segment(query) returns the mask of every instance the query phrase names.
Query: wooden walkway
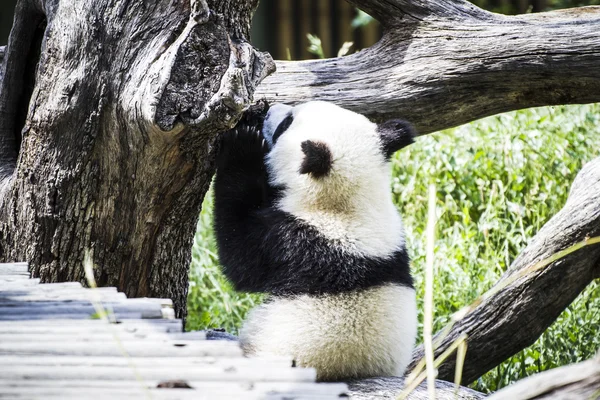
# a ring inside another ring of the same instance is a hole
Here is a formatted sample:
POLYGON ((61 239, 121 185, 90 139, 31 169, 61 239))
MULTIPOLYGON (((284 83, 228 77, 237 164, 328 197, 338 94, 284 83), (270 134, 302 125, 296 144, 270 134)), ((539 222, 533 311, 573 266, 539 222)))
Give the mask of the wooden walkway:
POLYGON ((0 264, 0 399, 193 399, 266 399, 270 400, 315 399, 334 399, 347 396, 346 384, 315 384, 315 370, 291 367, 291 359, 245 359, 237 342, 207 341, 203 332, 182 332, 182 320, 175 319, 171 301, 163 299, 128 299, 114 288, 85 289, 78 283, 40 284, 38 279, 30 279, 26 263, 0 264), (117 324, 98 317, 107 315, 117 324))

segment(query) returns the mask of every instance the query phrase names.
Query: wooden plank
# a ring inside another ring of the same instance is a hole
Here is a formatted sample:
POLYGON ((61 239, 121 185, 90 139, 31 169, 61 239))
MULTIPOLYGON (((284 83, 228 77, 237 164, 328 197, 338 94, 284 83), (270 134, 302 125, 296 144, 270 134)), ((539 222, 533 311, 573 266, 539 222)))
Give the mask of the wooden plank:
POLYGON ((5 333, 30 333, 51 334, 70 333, 91 332, 111 330, 135 332, 182 332, 182 320, 166 320, 162 319, 142 320, 124 320, 117 324, 110 324, 105 321, 99 320, 82 320, 76 321, 55 319, 57 320, 7 321, 0 321, 0 332, 5 333))
MULTIPOLYGON (((198 381, 190 380, 185 383, 202 393, 218 393, 222 392, 226 393, 230 390, 255 390, 260 393, 275 392, 273 393, 293 395, 302 393, 308 395, 315 394, 334 395, 338 396, 347 393, 347 385, 343 383, 286 382, 249 382, 245 381, 231 382, 224 386, 222 381, 198 381)), ((165 381, 157 380, 145 380, 143 384, 137 381, 120 380, 116 381, 94 380, 39 380, 17 381, 6 380, 0 377, 0 387, 5 388, 17 387, 22 388, 42 388, 46 390, 67 389, 74 389, 81 388, 93 390, 95 393, 97 389, 113 389, 134 388, 142 386, 149 389, 155 388, 160 383, 165 381)))
POLYGON ((346 392, 346 386, 315 384, 316 374, 312 369, 291 368, 291 360, 287 358, 244 358, 238 342, 208 341, 204 332, 182 332, 182 321, 173 319, 165 320, 160 317, 175 317, 171 299, 128 299, 114 288, 86 289, 78 282, 50 284, 39 284, 39 280, 26 278, 19 266, 0 274, 0 398, 29 399, 78 399, 91 397, 110 400, 149 397, 160 399, 200 399, 231 398, 284 400, 289 399, 324 399, 337 398, 346 392), (89 319, 99 301, 105 309, 112 310, 122 322, 112 325, 106 321, 89 319), (195 389, 156 389, 157 385, 167 381, 183 381, 193 384, 195 389), (156 318, 145 321, 137 318, 156 318))
POLYGON ((0 276, 17 274, 21 275, 23 274, 29 276, 28 264, 23 262, 19 263, 0 263, 0 276))
POLYGON ((30 274, 28 273, 13 273, 11 274, 6 274, 0 275, 0 279, 5 280, 21 280, 30 279, 30 274))
POLYGON ((206 340, 206 334, 203 332, 177 332, 171 333, 155 331, 131 331, 114 329, 109 325, 97 330, 88 330, 76 332, 72 331, 50 333, 46 332, 42 333, 21 332, 17 333, 9 333, 0 331, 0 342, 9 343, 42 341, 50 345, 51 342, 75 341, 76 342, 92 342, 99 341, 104 342, 117 339, 123 341, 139 340, 140 341, 149 340, 156 341, 165 340, 176 341, 199 340, 206 340))
POLYGON ((132 387, 119 389, 101 388, 96 389, 92 392, 83 388, 75 389, 29 388, 25 390, 8 388, 5 393, 13 399, 83 399, 88 398, 113 400, 118 399, 137 399, 144 398, 173 400, 177 399, 206 400, 220 399, 271 400, 321 400, 336 399, 340 397, 340 393, 313 393, 307 394, 295 392, 285 392, 281 393, 270 391, 265 392, 254 389, 250 384, 245 387, 231 387, 230 382, 226 385, 222 384, 220 389, 214 389, 210 391, 183 389, 166 389, 148 388, 137 386, 132 387))
MULTIPOLYGON (((93 319, 93 314, 85 312, 75 313, 74 311, 67 314, 42 314, 20 315, 17 314, 13 315, 3 315, 0 312, 0 321, 19 321, 42 320, 80 320, 93 319)), ((119 322, 127 320, 136 320, 143 319, 143 316, 141 312, 132 312, 130 313, 120 313, 115 317, 119 322)))
POLYGON ((66 356, 121 356, 125 353, 133 357, 201 357, 206 356, 237 357, 242 355, 241 349, 236 342, 218 341, 160 341, 118 342, 113 340, 109 342, 96 342, 92 344, 84 342, 66 342, 54 343, 50 346, 43 342, 23 343, 10 343, 0 342, 0 356, 16 355, 21 356, 27 355, 66 356))
POLYGON ((242 380, 251 381, 288 382, 292 381, 303 382, 314 382, 316 378, 316 373, 315 369, 274 367, 257 363, 252 365, 236 363, 224 365, 198 365, 192 368, 178 369, 159 365, 138 367, 98 366, 89 367, 83 366, 54 366, 50 368, 46 366, 32 366, 14 365, 2 370, 2 379, 15 381, 28 380, 105 380, 109 381, 118 380, 174 380, 197 381, 225 381, 229 382, 242 380))
POLYGON ((2 290, 6 288, 12 288, 16 286, 21 287, 29 287, 37 285, 41 282, 39 278, 33 278, 25 281, 13 282, 2 282, 0 279, 0 290, 2 290))
POLYGON ((61 290, 65 288, 83 288, 80 282, 71 282, 49 283, 40 284, 39 278, 25 280, 21 280, 9 282, 3 282, 0 277, 0 290, 7 290, 16 286, 18 287, 35 286, 39 285, 39 290, 47 291, 56 290, 61 290))
POLYGON ((62 291, 51 291, 29 290, 27 289, 21 290, 15 288, 6 290, 0 290, 0 305, 2 302, 17 301, 28 302, 52 300, 59 301, 57 300, 71 301, 75 300, 82 301, 94 301, 98 300, 103 301, 123 301, 127 299, 126 294, 112 290, 108 290, 116 288, 103 288, 95 289, 93 294, 90 290, 82 289, 69 289, 62 291))
POLYGON ((166 338, 172 340, 206 340, 206 334, 203 332, 182 332, 176 328, 171 330, 169 326, 164 330, 158 327, 152 328, 122 328, 118 326, 99 326, 98 329, 62 329, 58 330, 52 329, 39 329, 34 332, 28 332, 24 330, 13 331, 4 331, 0 329, 0 341, 9 342, 26 342, 32 340, 56 341, 65 340, 69 338, 88 337, 92 340, 97 340, 112 339, 115 335, 120 338, 158 339, 166 338))
POLYGON ((31 286, 24 285, 21 287, 20 283, 16 283, 13 287, 8 287, 2 290, 2 292, 21 292, 24 294, 39 294, 56 295, 60 294, 99 293, 105 294, 112 293, 119 293, 123 295, 125 293, 118 292, 115 287, 104 287, 92 289, 85 288, 78 282, 69 282, 67 283, 59 283, 49 284, 47 283, 39 285, 31 286))
POLYGON ((162 319, 146 320, 128 320, 120 321, 115 324, 111 324, 103 320, 99 320, 91 319, 78 321, 53 319, 55 320, 39 321, 0 321, 0 331, 11 332, 20 332, 24 331, 33 332, 37 329, 45 330, 52 329, 59 332, 61 329, 70 330, 77 330, 98 329, 98 326, 106 326, 111 325, 115 327, 120 327, 124 329, 157 329, 160 327, 168 327, 170 331, 182 331, 182 320, 166 320, 162 319))
POLYGON ((27 280, 31 278, 27 275, 4 275, 0 277, 0 283, 10 283, 19 281, 23 280, 27 280))
POLYGON ((114 356, 97 356, 93 357, 81 356, 63 356, 59 357, 51 356, 16 356, 4 356, 0 358, 0 370, 9 366, 41 366, 52 367, 56 366, 71 367, 86 367, 101 366, 108 367, 112 366, 120 368, 124 367, 129 368, 133 366, 144 367, 151 367, 155 366, 166 367, 178 370, 195 366, 204 366, 202 365, 226 367, 239 365, 252 366, 267 366, 283 368, 291 367, 292 363, 291 358, 281 357, 256 358, 238 357, 222 357, 218 358, 213 356, 199 357, 178 357, 174 358, 162 357, 136 357, 114 356))
MULTIPOLYGON (((90 301, 53 301, 53 300, 34 302, 30 302, 12 301, 8 300, 4 301, 0 297, 0 317, 14 315, 20 315, 24 316, 28 315, 37 314, 49 315, 56 314, 83 314, 92 315, 96 313, 96 310, 90 301)), ((104 309, 108 311, 110 310, 118 316, 121 313, 141 313, 143 318, 162 318, 161 305, 156 303, 145 301, 141 299, 128 299, 124 301, 107 301, 101 302, 104 309)))

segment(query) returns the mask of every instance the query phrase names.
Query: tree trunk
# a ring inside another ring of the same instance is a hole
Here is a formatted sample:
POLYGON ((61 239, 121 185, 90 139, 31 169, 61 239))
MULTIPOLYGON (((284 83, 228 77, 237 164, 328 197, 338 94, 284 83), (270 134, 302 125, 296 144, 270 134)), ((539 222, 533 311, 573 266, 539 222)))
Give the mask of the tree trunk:
POLYGON ((15 20, 3 62, 4 77, 0 94, 0 261, 29 261, 33 274, 46 282, 85 280, 82 263, 85 250, 92 251, 95 266, 94 275, 99 285, 114 285, 131 297, 147 296, 172 298, 179 317, 185 314, 191 246, 202 201, 212 176, 216 133, 232 126, 252 100, 255 86, 275 67, 269 55, 258 52, 247 43, 251 14, 258 0, 207 0, 137 1, 21 0, 17 6, 15 20))

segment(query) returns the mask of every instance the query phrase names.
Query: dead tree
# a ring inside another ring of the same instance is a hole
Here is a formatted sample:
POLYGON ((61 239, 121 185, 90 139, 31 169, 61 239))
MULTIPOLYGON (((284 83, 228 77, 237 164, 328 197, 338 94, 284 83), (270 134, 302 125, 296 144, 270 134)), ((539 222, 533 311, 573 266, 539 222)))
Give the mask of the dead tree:
POLYGON ((29 260, 33 274, 47 281, 84 280, 82 262, 85 249, 91 250, 96 266, 95 277, 99 285, 115 285, 130 296, 172 297, 179 315, 185 312, 191 246, 201 205, 213 173, 214 142, 218 132, 232 126, 253 98, 254 87, 273 69, 273 60, 248 44, 250 18, 258 0, 93 1, 63 0, 21 0, 17 5, 14 25, 4 59, 4 77, 0 91, 0 254, 2 260, 29 260))
MULTIPOLYGON (((584 103, 600 101, 600 8, 590 7, 555 12, 508 17, 486 12, 463 0, 354 0, 350 1, 379 19, 386 33, 377 45, 348 57, 325 60, 277 63, 278 72, 259 84, 273 69, 273 61, 247 44, 251 14, 258 0, 215 0, 131 1, 20 0, 0 73, 0 261, 29 260, 33 274, 46 281, 83 280, 83 251, 90 250, 96 263, 95 278, 100 285, 116 285, 130 296, 172 297, 180 315, 184 315, 191 244, 201 203, 213 173, 214 142, 219 132, 233 125, 254 98, 291 103, 315 99, 331 101, 379 120, 398 116, 413 121, 422 135, 504 111, 542 105, 584 103)), ((470 334, 464 382, 474 379, 535 340, 589 282, 600 275, 600 247, 588 247, 506 287, 456 325, 440 351, 462 331, 470 334)), ((507 272, 507 276, 586 237, 600 234, 600 160, 594 161, 579 174, 566 207, 549 222, 507 272)), ((452 379, 452 360, 440 368, 440 378, 452 379)))

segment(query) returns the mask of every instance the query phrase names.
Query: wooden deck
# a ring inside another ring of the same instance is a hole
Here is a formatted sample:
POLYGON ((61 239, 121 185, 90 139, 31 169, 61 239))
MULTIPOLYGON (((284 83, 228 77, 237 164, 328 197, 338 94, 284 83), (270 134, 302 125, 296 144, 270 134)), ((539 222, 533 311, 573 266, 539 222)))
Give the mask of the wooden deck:
POLYGON ((171 301, 163 299, 128 299, 114 288, 85 289, 78 283, 40 284, 38 279, 30 279, 26 263, 0 264, 0 399, 145 399, 281 399, 331 399, 346 397, 346 384, 315 384, 315 370, 291 367, 291 359, 245 359, 237 342, 207 341, 203 332, 183 332, 181 320, 175 319, 171 301), (109 319, 119 323, 110 323, 104 312, 99 312, 99 306, 107 312, 109 319))

